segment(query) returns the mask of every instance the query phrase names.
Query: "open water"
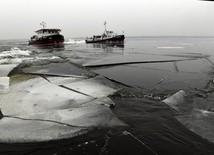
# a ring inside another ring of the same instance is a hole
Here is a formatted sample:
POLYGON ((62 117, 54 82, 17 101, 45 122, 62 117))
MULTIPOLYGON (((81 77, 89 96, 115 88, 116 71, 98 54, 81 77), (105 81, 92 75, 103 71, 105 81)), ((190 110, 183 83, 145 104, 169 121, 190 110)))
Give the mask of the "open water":
MULTIPOLYGON (((110 109, 116 117, 127 125, 119 127, 96 127, 84 134, 70 138, 65 137, 59 140, 54 140, 39 142, 11 142, 12 136, 0 144, 0 154, 133 154, 214 154, 214 58, 214 38, 198 37, 193 38, 189 37, 133 37, 131 38, 126 38, 124 45, 89 44, 85 44, 83 39, 68 39, 63 47, 58 48, 48 47, 35 47, 27 45, 27 40, 0 40, 0 55, 1 77, 6 76, 10 77, 10 83, 5 82, 6 78, 1 78, 0 82, 1 88, 1 103, 12 101, 11 106, 16 103, 6 95, 11 91, 10 84, 14 84, 27 75, 19 69, 26 69, 29 67, 49 65, 53 63, 69 63, 80 69, 84 69, 84 75, 95 74, 101 75, 110 81, 112 87, 117 88, 117 92, 109 96, 116 106, 110 109), (10 72, 4 71, 4 65, 10 65, 19 66, 10 72)), ((59 75, 64 75, 69 72, 62 68, 56 72, 59 75)), ((12 97, 17 98, 14 94, 12 97)))

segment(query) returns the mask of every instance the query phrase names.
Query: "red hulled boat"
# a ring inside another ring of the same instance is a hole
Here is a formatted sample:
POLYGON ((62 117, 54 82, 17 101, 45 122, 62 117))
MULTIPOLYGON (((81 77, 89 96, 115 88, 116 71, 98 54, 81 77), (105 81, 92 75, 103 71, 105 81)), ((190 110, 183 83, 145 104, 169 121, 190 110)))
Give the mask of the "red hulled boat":
POLYGON ((59 29, 49 29, 45 28, 45 24, 46 25, 43 21, 41 24, 43 27, 44 28, 36 31, 34 31, 38 34, 33 36, 32 36, 30 40, 29 41, 28 45, 34 45, 38 46, 47 45, 59 45, 63 44, 64 40, 64 36, 60 34, 61 30, 59 29))

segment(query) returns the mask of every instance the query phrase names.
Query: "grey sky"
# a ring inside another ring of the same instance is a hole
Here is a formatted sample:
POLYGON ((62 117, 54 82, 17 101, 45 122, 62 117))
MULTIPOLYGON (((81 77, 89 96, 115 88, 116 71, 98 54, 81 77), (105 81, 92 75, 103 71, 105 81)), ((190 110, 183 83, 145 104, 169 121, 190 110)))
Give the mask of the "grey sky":
POLYGON ((119 33, 125 32, 125 35, 132 36, 177 35, 189 35, 193 36, 198 35, 205 35, 214 36, 214 3, 210 2, 194 0, 0 0, 0 39, 22 39, 20 38, 29 39, 34 33, 34 31, 41 28, 39 24, 40 22, 45 21, 48 28, 58 28, 62 29, 62 33, 66 38, 81 37, 85 37, 102 33, 104 28, 103 23, 105 20, 107 23, 107 28, 115 31, 119 33))

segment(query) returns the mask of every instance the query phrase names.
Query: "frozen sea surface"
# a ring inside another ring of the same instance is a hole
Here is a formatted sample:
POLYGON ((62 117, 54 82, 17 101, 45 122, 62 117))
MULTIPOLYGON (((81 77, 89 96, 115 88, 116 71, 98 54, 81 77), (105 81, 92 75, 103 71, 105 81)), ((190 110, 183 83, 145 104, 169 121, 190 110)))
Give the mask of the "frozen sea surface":
POLYGON ((214 79, 213 38, 152 38, 127 38, 124 44, 85 44, 83 40, 70 39, 66 41, 64 47, 60 48, 27 46, 27 40, 9 40, 0 42, 0 108, 4 116, 0 121, 1 138, 0 150, 1 154, 42 154, 127 154, 214 154, 213 114, 214 108, 213 101, 214 79))

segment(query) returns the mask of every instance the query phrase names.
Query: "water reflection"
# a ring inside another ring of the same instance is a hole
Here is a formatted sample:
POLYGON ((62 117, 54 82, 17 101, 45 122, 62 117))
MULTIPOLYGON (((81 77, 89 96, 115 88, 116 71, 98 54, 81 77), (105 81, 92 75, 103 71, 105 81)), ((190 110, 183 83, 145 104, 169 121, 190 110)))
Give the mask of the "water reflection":
POLYGON ((119 42, 115 43, 95 43, 91 44, 93 48, 100 48, 106 51, 106 52, 113 53, 115 49, 121 49, 123 51, 125 46, 124 43, 125 42, 117 43, 119 42))

